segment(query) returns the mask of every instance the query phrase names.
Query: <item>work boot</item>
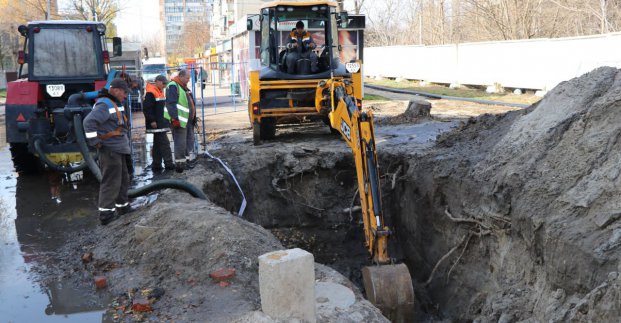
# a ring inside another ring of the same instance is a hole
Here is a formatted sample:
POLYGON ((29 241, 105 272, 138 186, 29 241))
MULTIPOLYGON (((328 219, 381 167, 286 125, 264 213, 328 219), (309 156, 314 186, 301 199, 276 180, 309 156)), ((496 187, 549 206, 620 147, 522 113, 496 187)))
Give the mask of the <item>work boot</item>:
POLYGON ((181 162, 177 162, 179 163, 176 163, 176 168, 175 168, 177 173, 183 173, 183 172, 186 168, 186 164, 181 162))
POLYGON ((134 210, 129 203, 128 204, 123 206, 117 207, 116 208, 117 214, 120 215, 118 216, 123 215, 133 212, 134 210))
POLYGON ((101 225, 106 225, 115 220, 120 216, 114 210, 112 211, 100 211, 99 213, 99 217, 101 225))
POLYGON ((197 165, 198 161, 196 158, 194 159, 190 159, 186 161, 188 162, 186 162, 190 169, 195 167, 197 165))
POLYGON ((165 164, 165 170, 173 170, 175 169, 175 165, 172 163, 168 163, 170 164, 165 164))
POLYGON ((159 171, 163 170, 162 166, 160 165, 162 164, 152 164, 150 167, 152 171, 156 172, 159 171))

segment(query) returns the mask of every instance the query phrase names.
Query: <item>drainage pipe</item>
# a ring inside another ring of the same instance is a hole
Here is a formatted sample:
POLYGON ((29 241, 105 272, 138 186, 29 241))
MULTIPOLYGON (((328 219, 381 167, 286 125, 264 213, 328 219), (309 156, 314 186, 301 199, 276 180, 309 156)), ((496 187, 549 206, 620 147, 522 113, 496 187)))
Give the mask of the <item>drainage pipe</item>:
POLYGON ((483 104, 505 106, 511 107, 526 108, 530 106, 529 104, 523 104, 503 102, 487 100, 469 98, 449 96, 433 94, 432 93, 409 90, 396 89, 387 87, 372 85, 365 84, 364 86, 372 89, 389 92, 403 94, 408 94, 422 96, 435 99, 444 99, 449 100, 464 101, 483 104))

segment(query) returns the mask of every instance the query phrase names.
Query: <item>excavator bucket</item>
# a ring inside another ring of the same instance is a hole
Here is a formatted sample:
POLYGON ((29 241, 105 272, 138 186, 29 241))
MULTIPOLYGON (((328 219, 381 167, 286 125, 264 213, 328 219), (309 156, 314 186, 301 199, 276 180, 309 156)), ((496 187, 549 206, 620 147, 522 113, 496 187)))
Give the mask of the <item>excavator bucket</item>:
POLYGON ((414 292, 411 277, 408 269, 405 264, 400 264, 396 265, 384 265, 364 267, 362 270, 363 282, 367 297, 369 301, 381 310, 382 314, 393 322, 413 322, 414 318, 414 292))

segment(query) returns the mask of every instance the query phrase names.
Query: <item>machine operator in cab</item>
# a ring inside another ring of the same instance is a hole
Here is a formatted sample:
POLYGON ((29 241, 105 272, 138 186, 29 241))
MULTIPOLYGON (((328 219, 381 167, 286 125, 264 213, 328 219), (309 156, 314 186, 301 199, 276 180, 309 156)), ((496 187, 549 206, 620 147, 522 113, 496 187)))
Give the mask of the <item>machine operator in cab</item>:
POLYGON ((318 69, 318 58, 314 50, 316 46, 310 33, 304 29, 305 27, 303 21, 298 21, 296 24, 296 28, 290 33, 287 45, 288 52, 286 57, 287 73, 292 74, 300 73, 297 67, 297 63, 299 59, 310 59, 310 73, 316 73, 318 69))

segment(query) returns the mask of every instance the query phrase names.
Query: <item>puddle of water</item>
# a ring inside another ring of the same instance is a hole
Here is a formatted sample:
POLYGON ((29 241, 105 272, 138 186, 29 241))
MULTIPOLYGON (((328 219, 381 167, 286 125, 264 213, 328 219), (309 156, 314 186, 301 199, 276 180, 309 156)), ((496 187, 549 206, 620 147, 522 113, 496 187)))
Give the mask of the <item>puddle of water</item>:
MULTIPOLYGON (((53 264, 56 249, 62 245, 71 230, 89 228, 97 225, 97 218, 94 214, 96 199, 96 187, 87 181, 81 182, 75 186, 65 184, 60 186, 60 203, 50 197, 59 189, 50 187, 47 176, 18 176, 14 173, 5 172, 0 179, 0 316, 4 322, 69 322, 102 321, 104 308, 107 304, 107 296, 103 293, 96 294, 91 290, 84 290, 61 281, 44 282, 38 272, 46 270, 46 266, 53 264)), ((8 147, 4 146, 0 151, 0 169, 9 170, 13 168, 8 147)))
MULTIPOLYGON (((98 187, 92 175, 74 183, 62 183, 60 176, 51 176, 44 174, 37 176, 19 176, 14 172, 9 149, 2 139, 0 146, 0 169, 5 170, 0 175, 0 322, 108 322, 112 320, 103 313, 111 298, 105 291, 96 292, 92 286, 74 286, 67 281, 59 280, 46 281, 39 273, 44 272, 57 261, 57 251, 71 236, 71 231, 95 228, 98 224, 96 213, 98 187)), ((133 187, 150 183, 153 173, 145 167, 151 163, 149 138, 137 134, 133 140, 135 173, 133 187)), ((153 202, 156 196, 152 195, 135 201, 139 206, 153 202)), ((0 130, 4 135, 4 129, 0 126, 0 130)))

